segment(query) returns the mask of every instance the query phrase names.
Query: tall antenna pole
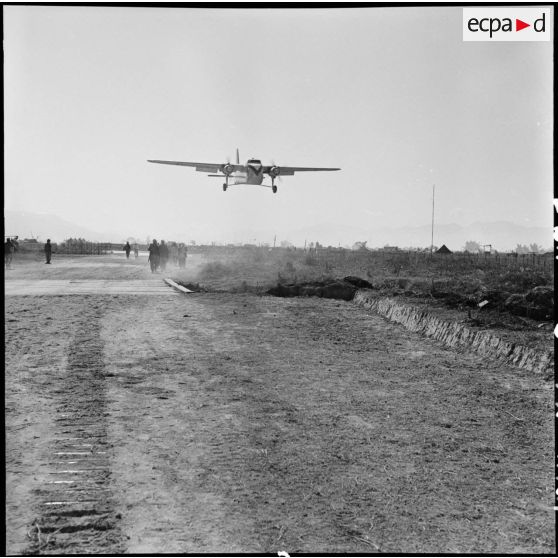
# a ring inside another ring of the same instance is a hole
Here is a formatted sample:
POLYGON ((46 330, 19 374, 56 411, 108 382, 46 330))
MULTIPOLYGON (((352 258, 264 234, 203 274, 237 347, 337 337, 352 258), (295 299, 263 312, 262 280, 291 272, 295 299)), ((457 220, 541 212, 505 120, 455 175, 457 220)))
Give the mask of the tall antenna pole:
POLYGON ((433 247, 434 227, 434 210, 435 190, 435 185, 433 185, 432 204, 432 222, 431 241, 431 248, 430 252, 432 256, 433 251, 433 247))

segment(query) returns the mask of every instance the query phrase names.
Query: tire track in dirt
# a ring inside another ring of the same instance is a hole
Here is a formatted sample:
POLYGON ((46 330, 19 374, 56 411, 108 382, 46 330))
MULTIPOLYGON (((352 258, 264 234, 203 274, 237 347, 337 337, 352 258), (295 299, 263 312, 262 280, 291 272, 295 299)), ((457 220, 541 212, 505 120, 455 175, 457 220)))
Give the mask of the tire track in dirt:
POLYGON ((50 443, 53 421, 51 416, 52 402, 50 377, 66 367, 66 357, 70 339, 66 333, 70 320, 61 323, 54 319, 50 308, 44 297, 5 297, 5 427, 6 443, 5 452, 6 474, 6 553, 11 554, 21 554, 29 547, 29 526, 33 522, 36 500, 34 490, 37 486, 36 476, 38 471, 42 471, 43 456, 50 443), (45 342, 48 338, 48 351, 45 351, 45 342))
POLYGON ((118 519, 111 496, 111 470, 110 465, 111 445, 107 438, 107 420, 103 349, 100 334, 100 321, 97 316, 92 321, 88 316, 80 321, 68 350, 68 357, 66 369, 54 379, 51 392, 56 402, 55 431, 48 452, 44 457, 44 473, 38 476, 40 487, 35 490, 38 504, 37 517, 31 529, 32 542, 29 551, 34 554, 77 554, 97 552, 112 554, 122 550, 118 519))

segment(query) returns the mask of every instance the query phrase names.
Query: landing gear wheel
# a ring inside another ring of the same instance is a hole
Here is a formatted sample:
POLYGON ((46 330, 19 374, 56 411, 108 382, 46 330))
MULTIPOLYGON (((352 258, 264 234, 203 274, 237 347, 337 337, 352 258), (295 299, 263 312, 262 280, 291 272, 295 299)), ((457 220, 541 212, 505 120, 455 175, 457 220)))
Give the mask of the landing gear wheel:
POLYGON ((225 184, 227 183, 223 184, 223 191, 226 191, 227 189, 227 184, 225 184))
POLYGON ((273 185, 272 187, 272 191, 273 193, 277 193, 277 186, 273 185))

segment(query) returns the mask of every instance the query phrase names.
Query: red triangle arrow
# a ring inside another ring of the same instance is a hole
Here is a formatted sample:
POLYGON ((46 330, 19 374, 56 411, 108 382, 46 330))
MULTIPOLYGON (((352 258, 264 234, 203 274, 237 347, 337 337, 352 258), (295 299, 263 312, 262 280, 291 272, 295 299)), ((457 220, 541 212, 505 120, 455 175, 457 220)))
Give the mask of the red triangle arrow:
POLYGON ((521 20, 516 18, 516 31, 519 31, 525 28, 530 26, 530 24, 526 23, 525 22, 521 20))

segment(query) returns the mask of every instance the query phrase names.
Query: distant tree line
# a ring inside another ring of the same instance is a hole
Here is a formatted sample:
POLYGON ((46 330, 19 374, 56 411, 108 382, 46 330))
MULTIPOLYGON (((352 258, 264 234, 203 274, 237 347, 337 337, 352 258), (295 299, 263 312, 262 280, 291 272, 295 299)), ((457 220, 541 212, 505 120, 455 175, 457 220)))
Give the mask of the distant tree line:
POLYGON ((105 254, 110 250, 110 243, 99 243, 88 241, 82 238, 69 238, 57 245, 57 251, 68 254, 94 254, 98 255, 105 254))
MULTIPOLYGON (((82 238, 68 238, 58 245, 59 250, 69 253, 101 253, 107 250, 114 249, 114 243, 95 243, 82 238)), ((382 248, 373 249, 367 246, 367 241, 357 241, 352 245, 351 249, 357 251, 394 251, 431 252, 431 246, 421 248, 403 248, 392 246, 385 246, 382 248)), ((530 244, 518 244, 511 252, 519 255, 530 254, 542 254, 552 250, 552 248, 546 250, 535 242, 530 244)), ((467 253, 476 254, 490 251, 497 254, 497 251, 490 248, 485 248, 491 245, 482 245, 479 241, 467 240, 462 250, 467 253)), ((311 242, 305 245, 306 251, 317 251, 327 248, 332 250, 332 246, 325 246, 317 242, 311 242)), ((144 245, 138 238, 132 237, 128 237, 128 242, 133 245, 138 244, 142 249, 144 245)), ((280 248, 286 248, 295 249, 294 245, 288 241, 284 240, 279 243, 280 248)), ((32 242, 38 242, 34 239, 24 239, 25 244, 32 242)), ((243 244, 244 247, 257 247, 257 245, 247 244, 243 244)), ((269 248, 269 243, 262 243, 260 246, 269 248)), ((195 241, 190 241, 190 246, 196 246, 195 241)), ((150 239, 148 236, 147 243, 145 246, 149 245, 150 239)), ((436 251, 438 247, 434 246, 432 251, 436 251)))

